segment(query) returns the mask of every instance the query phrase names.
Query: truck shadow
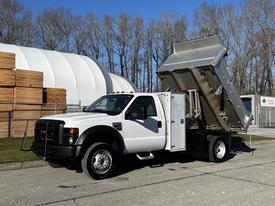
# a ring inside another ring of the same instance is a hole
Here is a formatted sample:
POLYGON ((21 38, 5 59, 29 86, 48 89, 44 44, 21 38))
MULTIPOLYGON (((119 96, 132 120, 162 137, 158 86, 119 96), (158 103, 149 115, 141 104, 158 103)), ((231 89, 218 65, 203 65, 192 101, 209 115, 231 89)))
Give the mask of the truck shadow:
POLYGON ((155 158, 151 160, 147 160, 143 161, 139 160, 135 155, 128 155, 123 158, 118 164, 118 167, 115 176, 121 175, 127 173, 128 173, 134 170, 139 169, 146 167, 156 168, 157 167, 162 167, 166 165, 166 164, 178 162, 179 163, 186 163, 195 161, 196 159, 185 153, 179 153, 181 152, 173 153, 163 151, 159 152, 154 153, 155 158))
POLYGON ((245 141, 240 137, 234 137, 233 139, 232 137, 231 147, 231 151, 236 152, 234 153, 238 153, 247 152, 247 153, 252 152, 256 150, 255 148, 250 148, 248 144, 250 143, 243 142, 245 141))
POLYGON ((231 147, 231 151, 229 155, 228 159, 232 159, 233 158, 237 155, 243 153, 248 153, 253 152, 257 149, 255 148, 250 148, 248 144, 249 143, 244 142, 244 140, 240 137, 234 137, 233 139, 232 137, 231 147))
MULTIPOLYGON (((208 157, 200 158, 191 156, 190 154, 177 152, 178 153, 174 153, 162 151, 161 152, 157 152, 155 155, 155 159, 151 160, 144 161, 140 161, 135 155, 129 155, 124 158, 119 162, 116 174, 114 174, 114 176, 118 176, 123 174, 128 173, 134 170, 139 169, 146 167, 150 167, 153 168, 158 167, 162 167, 167 164, 172 163, 184 163, 193 162, 197 160, 206 162, 210 161, 206 158, 208 157)), ((255 148, 250 148, 245 142, 244 143, 240 137, 239 139, 235 139, 231 146, 231 151, 229 155, 228 156, 228 160, 232 159, 237 155, 243 153, 248 153, 252 152, 256 150, 255 148)))
MULTIPOLYGON (((177 152, 173 153, 166 151, 160 151, 154 153, 155 158, 151 160, 147 160, 143 161, 139 160, 134 154, 125 156, 118 162, 117 169, 114 175, 112 176, 119 176, 130 172, 134 170, 141 169, 147 167, 155 168, 158 167, 162 167, 170 163, 186 163, 193 162, 197 160, 206 162, 209 161, 205 158, 200 158, 194 157, 187 153, 181 152, 177 152)), ((228 159, 232 159, 237 155, 243 153, 248 153, 252 152, 256 150, 255 148, 251 148, 240 138, 234 138, 234 142, 233 140, 231 146, 231 151, 228 157, 228 159)), ((70 170, 75 170, 75 171, 80 173, 82 172, 81 165, 78 163, 71 163, 69 164, 62 164, 63 167, 65 167, 70 170)), ((170 168, 171 171, 174 168, 170 168)))

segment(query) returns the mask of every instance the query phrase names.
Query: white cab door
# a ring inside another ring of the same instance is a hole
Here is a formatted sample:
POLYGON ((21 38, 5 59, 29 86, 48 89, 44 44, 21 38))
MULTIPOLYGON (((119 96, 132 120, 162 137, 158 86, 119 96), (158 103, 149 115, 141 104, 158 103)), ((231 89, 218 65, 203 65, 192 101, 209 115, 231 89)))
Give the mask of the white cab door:
POLYGON ((161 118, 160 112, 160 108, 156 108, 155 103, 155 99, 151 96, 138 96, 127 109, 124 115, 124 119, 122 129, 124 139, 125 143, 126 149, 129 153, 133 153, 150 151, 154 151, 163 149, 165 144, 165 122, 163 118, 161 118), (147 114, 147 118, 144 118, 144 114, 147 114))

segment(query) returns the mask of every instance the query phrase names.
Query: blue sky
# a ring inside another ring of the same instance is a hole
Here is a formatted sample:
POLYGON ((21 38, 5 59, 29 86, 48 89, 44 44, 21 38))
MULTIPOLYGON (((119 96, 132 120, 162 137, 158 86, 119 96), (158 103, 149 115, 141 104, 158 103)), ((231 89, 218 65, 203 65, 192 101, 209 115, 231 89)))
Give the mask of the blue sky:
MULTIPOLYGON (((94 13, 98 16, 101 17, 105 15, 116 15, 122 12, 128 13, 132 16, 142 16, 145 20, 151 19, 158 18, 161 13, 166 12, 176 12, 177 14, 186 16, 190 21, 192 18, 192 14, 195 8, 197 8, 203 1, 203 0, 17 0, 26 7, 31 9, 35 14, 46 8, 56 8, 62 6, 71 9, 74 14, 81 15, 90 12, 94 13)), ((206 0, 204 1, 212 4, 222 5, 230 3, 239 6, 239 0, 206 0)))

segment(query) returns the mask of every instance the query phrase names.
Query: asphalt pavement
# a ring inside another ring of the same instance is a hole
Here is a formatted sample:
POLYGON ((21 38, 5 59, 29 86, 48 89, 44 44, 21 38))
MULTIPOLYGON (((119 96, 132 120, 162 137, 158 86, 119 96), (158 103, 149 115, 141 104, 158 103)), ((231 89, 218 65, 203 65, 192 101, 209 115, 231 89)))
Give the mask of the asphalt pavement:
MULTIPOLYGON (((275 128, 253 128, 252 126, 251 130, 251 134, 254 135, 262 136, 271 138, 275 138, 275 128)), ((250 134, 250 128, 249 128, 247 133, 250 134)))
POLYGON ((170 154, 166 153, 161 154, 158 158, 152 161, 141 162, 132 157, 128 157, 121 162, 119 171, 117 175, 109 179, 98 181, 90 179, 81 172, 76 171, 77 167, 69 169, 65 168, 52 168, 48 166, 16 170, 0 171, 0 205, 56 205, 60 206, 83 205, 132 205, 209 205, 213 206, 218 205, 274 205, 275 199, 275 140, 252 144, 253 150, 244 145, 234 146, 229 160, 223 163, 218 164, 199 160, 195 160, 186 155, 177 153, 170 154))

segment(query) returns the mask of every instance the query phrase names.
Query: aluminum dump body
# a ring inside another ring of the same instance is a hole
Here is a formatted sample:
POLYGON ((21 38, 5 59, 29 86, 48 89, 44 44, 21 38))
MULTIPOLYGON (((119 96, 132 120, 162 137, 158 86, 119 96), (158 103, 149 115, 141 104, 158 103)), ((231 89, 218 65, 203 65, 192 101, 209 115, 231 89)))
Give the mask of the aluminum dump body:
POLYGON ((174 52, 163 64, 158 71, 162 84, 163 90, 178 91, 196 90, 199 92, 201 108, 201 121, 207 129, 220 129, 228 131, 241 129, 246 130, 252 120, 252 115, 249 114, 245 108, 241 99, 234 86, 226 68, 226 59, 227 51, 225 47, 221 42, 218 36, 212 36, 180 43, 174 45, 174 52))

